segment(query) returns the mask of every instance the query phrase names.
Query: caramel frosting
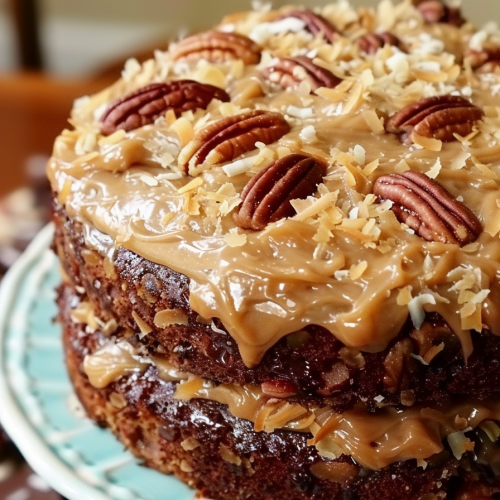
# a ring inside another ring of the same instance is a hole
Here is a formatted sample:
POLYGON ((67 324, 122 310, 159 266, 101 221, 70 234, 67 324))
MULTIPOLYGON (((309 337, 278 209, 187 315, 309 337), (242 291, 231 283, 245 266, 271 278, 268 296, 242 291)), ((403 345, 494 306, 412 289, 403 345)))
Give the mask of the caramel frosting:
POLYGON ((168 382, 172 381, 176 382, 187 379, 188 375, 182 372, 163 359, 158 357, 146 357, 142 356, 128 343, 124 341, 117 342, 111 341, 96 352, 85 356, 83 366, 83 370, 92 386, 101 389, 127 375, 144 373, 151 366, 155 366, 161 379, 168 382))
POLYGON ((500 401, 470 401, 433 408, 417 405, 411 408, 398 409, 390 407, 371 413, 362 408, 356 408, 339 414, 327 406, 312 405, 302 402, 274 399, 264 394, 258 385, 215 384, 210 381, 181 372, 160 358, 142 358, 127 342, 111 342, 97 351, 85 357, 83 368, 93 386, 101 390, 124 376, 143 373, 149 366, 157 366, 159 379, 178 383, 175 398, 183 400, 206 399, 226 405, 232 415, 253 422, 256 431, 272 432, 278 429, 284 429, 310 433, 314 436, 308 444, 316 446, 320 455, 331 460, 344 455, 350 456, 361 466, 376 470, 395 462, 413 459, 419 460, 424 468, 427 460, 444 449, 443 441, 447 440, 453 453, 459 459, 465 452, 474 450, 474 444, 465 434, 481 425, 494 443, 500 430, 494 422, 500 420, 500 401))
POLYGON ((217 29, 247 35, 263 49, 260 64, 245 64, 237 59, 216 63, 202 59, 174 60, 171 48, 141 65, 132 60, 127 63, 120 81, 99 94, 76 101, 72 116, 72 130, 65 130, 56 141, 48 172, 54 190, 70 216, 84 223, 89 246, 107 236, 112 246, 122 246, 189 277, 191 308, 204 318, 219 318, 238 345, 246 366, 256 366, 266 351, 281 338, 310 324, 323 326, 347 346, 370 352, 382 350, 398 334, 409 315, 418 329, 427 311, 440 313, 461 341, 466 358, 471 352, 471 331, 486 328, 500 335, 500 237, 500 73, 474 73, 463 53, 500 40, 500 32, 490 28, 477 32, 468 23, 459 28, 441 23, 427 25, 409 1, 396 4, 383 0, 377 10, 356 10, 343 1, 317 10, 341 32, 334 44, 310 33, 283 18, 286 11, 258 10, 229 17, 217 29), (426 241, 395 218, 390 203, 379 203, 371 191, 376 178, 410 169, 418 171, 437 181, 478 216, 484 230, 476 241, 466 246, 426 241), (314 196, 292 201, 297 215, 268 224, 262 232, 237 228, 231 216, 241 202, 240 194, 250 178, 275 160, 291 153, 303 153, 327 162, 328 171, 314 196), (201 129, 220 119, 256 109, 282 113, 292 130, 271 145, 256 141, 255 149, 227 162, 209 166, 194 178, 183 173, 178 155, 201 129), (207 110, 188 111, 178 118, 170 111, 150 125, 102 136, 99 119, 114 101, 150 83, 189 79, 221 87, 231 96, 231 102, 212 101, 207 110), (464 96, 485 112, 469 136, 449 142, 415 136, 410 147, 383 129, 387 117, 421 98, 448 94, 464 96), (263 70, 278 57, 306 55, 342 81, 337 87, 312 89, 305 79, 296 89, 285 90, 263 77, 263 70), (390 31, 402 41, 402 48, 386 45, 372 54, 362 53, 356 42, 364 33, 390 31))
POLYGON ((273 399, 263 395, 259 386, 217 385, 194 376, 177 386, 176 398, 181 399, 199 398, 212 400, 227 405, 231 414, 255 423, 255 430, 270 432, 280 428, 312 433, 315 437, 308 442, 316 447, 320 455, 326 458, 335 459, 343 455, 351 456, 361 466, 374 470, 380 469, 396 462, 415 459, 423 462, 444 449, 443 441, 447 440, 456 458, 460 458, 465 452, 474 450, 474 443, 466 437, 466 433, 484 424, 495 425, 492 421, 500 419, 500 403, 495 401, 472 401, 435 408, 424 407, 417 405, 411 408, 398 409, 389 407, 370 414, 364 408, 348 410, 340 414, 327 407, 308 407, 303 403, 296 403, 273 399))

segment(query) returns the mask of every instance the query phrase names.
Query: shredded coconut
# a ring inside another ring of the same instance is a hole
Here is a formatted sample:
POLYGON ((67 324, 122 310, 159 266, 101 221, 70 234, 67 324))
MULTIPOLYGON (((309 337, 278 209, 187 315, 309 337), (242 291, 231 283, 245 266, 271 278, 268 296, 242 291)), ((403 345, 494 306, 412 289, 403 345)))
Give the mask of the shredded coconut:
POLYGON ((261 23, 254 27, 250 34, 250 38, 254 41, 261 44, 265 43, 270 38, 275 35, 288 32, 296 33, 304 30, 306 26, 305 22, 299 19, 293 17, 289 17, 278 21, 266 23, 261 23))
POLYGON ((313 108, 309 107, 305 108, 300 108, 296 106, 291 105, 286 108, 286 113, 290 116, 295 118, 304 119, 310 118, 314 116, 314 113, 313 108))
POLYGON ((300 136, 301 140, 307 143, 312 143, 316 141, 317 140, 315 127, 313 125, 309 125, 305 127, 304 127, 300 133, 300 136))
POLYGON ((142 69, 141 65, 138 61, 138 60, 134 58, 129 58, 125 63, 124 69, 123 69, 122 73, 122 77, 125 81, 129 81, 135 76, 140 73, 141 69, 142 69))
POLYGON ((233 177, 239 175, 248 171, 254 166, 255 161, 255 157, 250 157, 238 160, 234 162, 224 165, 222 168, 228 177, 233 177))
POLYGON ((472 35, 469 41, 469 46, 472 50, 481 51, 483 50, 483 46, 486 41, 488 37, 488 33, 484 31, 478 31, 478 32, 472 35))
POLYGON ((425 293, 419 295, 412 299, 408 305, 408 307, 413 325, 417 331, 419 330, 423 323, 425 319, 425 314, 424 305, 428 304, 435 305, 436 301, 435 297, 429 293, 425 293))

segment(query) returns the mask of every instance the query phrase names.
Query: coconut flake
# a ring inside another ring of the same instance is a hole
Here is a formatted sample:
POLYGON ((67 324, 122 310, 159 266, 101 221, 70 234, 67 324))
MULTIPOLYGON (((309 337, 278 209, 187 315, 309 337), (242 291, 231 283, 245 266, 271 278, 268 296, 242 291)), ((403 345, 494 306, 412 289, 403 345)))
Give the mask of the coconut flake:
POLYGON ((435 73, 441 72, 441 66, 439 62, 437 61, 423 61, 415 64, 413 67, 416 70, 424 72, 435 73))
POLYGON ((340 271, 335 271, 334 276, 337 280, 341 281, 345 279, 349 278, 349 270, 338 270, 340 271))
POLYGON ((273 36, 278 34, 290 32, 295 33, 305 30, 306 24, 305 22, 297 18, 289 17, 278 21, 266 23, 262 23, 255 26, 250 34, 250 38, 254 41, 260 44, 264 43, 273 36))
POLYGON ((413 325, 416 330, 419 330, 423 323, 425 319, 425 314, 424 305, 429 304, 435 305, 436 301, 435 297, 429 293, 419 295, 412 299, 408 305, 410 315, 413 325))
POLYGON ((157 312, 154 318, 154 322, 155 326, 162 329, 168 326, 173 325, 188 325, 188 316, 183 310, 179 309, 165 309, 157 312))
POLYGON ((466 97, 471 97, 473 92, 472 89, 473 88, 469 85, 465 86, 461 89, 461 94, 466 97))
POLYGON ((145 336, 152 332, 152 328, 134 311, 132 311, 132 316, 135 321, 141 332, 139 336, 141 339, 145 336))
POLYGON ((356 280, 360 278, 364 273, 368 267, 368 265, 367 261, 363 261, 353 266, 352 266, 349 271, 349 275, 352 280, 356 280))
POLYGON ((97 137, 96 133, 92 131, 82 133, 75 144, 75 153, 80 156, 93 152, 97 144, 97 137))
POLYGON ((233 177, 249 171, 254 165, 255 157, 250 157, 246 158, 240 159, 234 162, 224 165, 222 168, 228 177, 233 177))
POLYGON ((428 364, 423 358, 423 357, 414 353, 410 353, 410 356, 418 361, 423 365, 428 366, 428 364))
POLYGON ((300 133, 299 135, 302 141, 306 142, 307 143, 312 143, 316 141, 317 140, 315 127, 313 125, 309 125, 305 127, 304 127, 300 133))
POLYGON ((155 179, 152 175, 146 174, 139 176, 139 179, 147 185, 151 187, 155 187, 159 184, 157 179, 155 179))
POLYGON ((203 185, 203 180, 201 177, 197 177, 195 178, 185 185, 178 189, 178 193, 181 194, 187 193, 187 192, 195 190, 203 185))
POLYGON ((469 45, 470 49, 477 51, 482 51, 483 49, 484 44, 488 38, 488 34, 484 31, 481 30, 476 33, 472 35, 469 41, 469 45))
POLYGON ((268 2, 264 2, 260 0, 252 0, 252 9, 257 12, 269 12, 272 8, 272 3, 268 2))
POLYGON ((412 289, 413 288, 409 285, 405 287, 400 289, 398 295, 397 300, 397 304, 400 306, 408 306, 409 304, 412 300, 413 299, 411 293, 412 289))
POLYGON ((447 438, 448 442, 450 446, 452 452, 456 459, 459 460, 462 458, 463 454, 474 449, 474 443, 472 442, 465 436, 464 431, 460 431, 450 434, 447 438))
POLYGON ((305 119, 310 118, 314 116, 314 112, 312 107, 305 108, 301 108, 291 105, 286 108, 286 113, 290 116, 301 119, 305 119))
POLYGON ((442 146, 443 144, 441 140, 418 135, 415 131, 410 135, 415 145, 430 151, 438 152, 442 150, 442 146))
POLYGON ((358 165, 362 166, 365 164, 366 160, 366 153, 365 149, 361 146, 356 144, 353 150, 353 155, 355 160, 358 164, 358 165))
POLYGON ((138 60, 134 58, 129 58, 125 63, 125 64, 124 68, 122 72, 122 76, 125 81, 129 81, 141 71, 141 65, 138 61, 138 60))
POLYGON ((401 84, 405 83, 409 76, 409 65, 407 57, 404 53, 400 52, 396 52, 393 56, 389 57, 386 61, 386 66, 390 69, 394 76, 395 82, 401 84))
POLYGON ((441 170, 442 166, 440 159, 440 157, 438 157, 435 163, 431 169, 425 173, 426 176, 432 179, 436 179, 439 174, 441 170))
POLYGON ((239 247, 245 245, 247 241, 247 235, 243 233, 239 234, 237 228, 232 228, 224 237, 224 241, 231 247, 239 247))
POLYGON ((414 54, 426 56, 427 55, 438 54, 442 54, 445 49, 444 42, 431 36, 430 34, 426 33, 421 33, 419 37, 420 42, 421 42, 420 46, 414 49, 414 54))

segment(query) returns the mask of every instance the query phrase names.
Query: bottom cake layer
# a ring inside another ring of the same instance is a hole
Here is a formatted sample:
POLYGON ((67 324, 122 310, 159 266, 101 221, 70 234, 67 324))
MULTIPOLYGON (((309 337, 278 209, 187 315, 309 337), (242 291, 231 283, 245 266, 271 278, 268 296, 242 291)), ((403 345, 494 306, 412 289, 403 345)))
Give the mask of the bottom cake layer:
MULTIPOLYGON (((168 382, 159 377, 158 369, 152 364, 141 374, 133 370, 100 389, 91 385, 83 367, 85 356, 97 351, 111 339, 100 331, 90 333, 83 323, 76 323, 71 318, 71 310, 78 306, 79 298, 69 286, 62 286, 59 294, 60 320, 63 326, 67 367, 77 393, 91 418, 100 425, 109 427, 131 452, 143 460, 146 465, 168 474, 172 473, 205 496, 217 500, 390 500, 483 500, 496 497, 500 491, 500 482, 489 468, 479 467, 477 459, 467 452, 459 462, 446 450, 426 461, 425 467, 413 460, 393 464, 376 471, 360 468, 347 456, 332 460, 320 457, 315 447, 307 445, 308 434, 283 430, 270 433, 255 432, 253 424, 230 414, 226 406, 213 401, 199 399, 186 401, 174 398, 177 382, 168 382)), ((500 456, 497 446, 489 456, 500 456)))

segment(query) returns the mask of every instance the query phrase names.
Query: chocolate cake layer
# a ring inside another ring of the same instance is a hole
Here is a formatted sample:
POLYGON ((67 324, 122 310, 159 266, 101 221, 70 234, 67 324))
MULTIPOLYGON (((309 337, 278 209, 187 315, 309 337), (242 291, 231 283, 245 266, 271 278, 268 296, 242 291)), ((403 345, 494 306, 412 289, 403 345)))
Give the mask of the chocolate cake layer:
POLYGON ((474 454, 466 453, 459 462, 446 450, 428 460, 424 468, 414 460, 398 463, 376 471, 361 468, 345 455, 334 461, 320 457, 314 447, 306 445, 308 434, 289 431, 255 432, 250 422, 232 416, 225 406, 209 400, 184 401, 174 398, 176 384, 159 379, 157 368, 152 367, 142 374, 123 376, 103 389, 97 389, 91 385, 83 370, 84 357, 94 352, 110 339, 101 332, 87 333, 84 325, 71 320, 71 312, 80 301, 69 286, 62 286, 59 293, 60 321, 64 330, 64 343, 68 368, 77 392, 89 415, 100 425, 109 427, 126 446, 147 465, 166 473, 173 473, 207 497, 216 500, 275 500, 280 497, 295 500, 392 500, 467 499, 471 486, 476 493, 484 489, 486 499, 500 491, 500 482, 489 467, 477 464, 474 454), (337 481, 324 479, 328 475, 337 481))

